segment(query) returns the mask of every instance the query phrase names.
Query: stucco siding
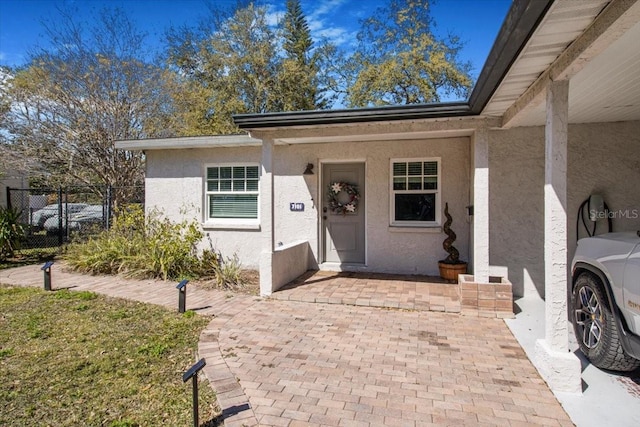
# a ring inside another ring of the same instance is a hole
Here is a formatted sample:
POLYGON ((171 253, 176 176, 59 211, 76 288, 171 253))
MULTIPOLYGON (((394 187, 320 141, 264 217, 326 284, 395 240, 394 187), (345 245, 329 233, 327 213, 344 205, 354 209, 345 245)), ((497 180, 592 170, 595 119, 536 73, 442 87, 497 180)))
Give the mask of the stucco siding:
POLYGON ((544 291, 544 127, 537 127, 495 131, 490 132, 489 154, 490 244, 490 265, 495 266, 507 267, 509 278, 513 285, 514 295, 524 295, 524 289, 544 291))
POLYGON ((377 150, 369 150, 367 166, 368 216, 367 232, 368 238, 368 265, 377 266, 378 271, 417 274, 439 275, 437 261, 446 258, 447 254, 442 247, 442 243, 446 236, 440 227, 433 229, 415 229, 389 226, 390 218, 390 158, 401 157, 411 158, 426 157, 439 157, 441 161, 441 226, 445 221, 443 213, 445 203, 449 202, 449 211, 453 219, 452 228, 458 236, 453 245, 460 251, 461 259, 469 261, 469 217, 465 208, 468 204, 470 180, 469 173, 470 152, 468 138, 447 139, 399 142, 396 149, 402 147, 400 153, 390 151, 383 145, 377 150))
POLYGON ((206 165, 221 163, 260 163, 261 156, 260 147, 236 148, 153 150, 147 151, 147 161, 145 185, 146 210, 157 208, 173 221, 180 221, 184 219, 195 220, 202 224, 205 237, 199 249, 209 248, 209 242, 226 257, 230 257, 237 253, 244 267, 258 269, 261 249, 260 230, 232 230, 209 227, 205 222, 204 174, 206 165))
POLYGON ((365 190, 367 254, 366 271, 438 275, 437 261, 446 256, 441 244, 445 237, 440 228, 426 229, 390 227, 390 180, 390 158, 414 158, 441 157, 441 211, 445 202, 449 202, 450 211, 454 219, 453 228, 458 237, 455 243, 463 259, 468 260, 469 222, 466 208, 469 198, 469 138, 450 138, 448 139, 385 141, 321 144, 306 144, 276 147, 274 164, 276 209, 275 216, 276 242, 286 244, 301 239, 309 241, 315 260, 320 261, 319 213, 322 209, 322 198, 328 189, 318 187, 321 164, 342 161, 364 161, 366 165, 366 183, 365 190), (289 202, 305 202, 305 212, 290 212, 289 202), (300 175, 308 161, 316 165, 315 175, 300 175))
POLYGON ((276 146, 274 152, 274 238, 277 246, 287 245, 300 240, 308 241, 311 249, 311 267, 317 268, 318 228, 318 183, 319 171, 317 150, 320 145, 314 144, 285 146, 276 146), (304 211, 291 211, 289 203, 304 203, 304 211), (308 163, 315 164, 314 175, 302 175, 308 163))
MULTIPOLYGON (((544 127, 529 127, 495 131, 490 132, 490 265, 507 267, 515 296, 522 296, 532 291, 544 297, 544 127)), ((640 230, 640 121, 617 123, 577 124, 569 125, 567 197, 568 257, 570 261, 575 251, 576 243, 576 221, 579 205, 591 194, 600 194, 617 217, 613 221, 613 231, 640 230)), ((598 233, 606 231, 605 223, 598 223, 598 233)))
MULTIPOLYGON (((569 127, 569 143, 568 210, 569 230, 568 237, 569 255, 573 256, 576 246, 576 229, 575 225, 580 204, 592 194, 600 194, 609 207, 613 225, 613 231, 631 231, 640 230, 640 121, 629 122, 575 125, 569 127)), ((599 221, 597 233, 606 231, 605 221, 599 221)))
MULTIPOLYGON (((438 275, 437 261, 446 256, 441 244, 445 237, 440 227, 425 229, 390 227, 390 159, 439 157, 441 161, 441 212, 447 201, 454 220, 452 227, 457 234, 455 245, 459 250, 462 259, 469 260, 469 219, 466 208, 469 200, 470 166, 469 139, 465 137, 443 139, 284 145, 274 146, 274 230, 276 247, 301 240, 310 242, 310 267, 316 267, 321 260, 321 243, 319 222, 323 196, 327 189, 319 188, 322 164, 341 161, 361 161, 366 163, 366 182, 363 194, 365 198, 367 259, 364 271, 438 275), (304 212, 291 211, 289 203, 304 203, 304 212), (313 175, 302 175, 307 162, 316 166, 313 175)), ((148 151, 147 157, 146 196, 147 209, 159 208, 172 220, 195 219, 204 224, 204 230, 216 248, 228 257, 237 252, 244 266, 258 268, 263 239, 259 229, 247 230, 211 228, 204 221, 204 165, 217 163, 260 162, 261 153, 258 147, 148 151)), ((208 239, 204 238, 202 247, 208 247, 208 239)))

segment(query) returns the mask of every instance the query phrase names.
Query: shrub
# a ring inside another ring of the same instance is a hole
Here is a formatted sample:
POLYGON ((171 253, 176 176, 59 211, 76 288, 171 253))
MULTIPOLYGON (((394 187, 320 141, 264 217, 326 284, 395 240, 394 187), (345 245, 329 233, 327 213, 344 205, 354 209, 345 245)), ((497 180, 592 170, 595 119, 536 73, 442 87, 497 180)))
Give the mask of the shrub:
POLYGON ((114 223, 111 229, 105 231, 83 243, 75 243, 69 246, 65 257, 72 268, 76 270, 96 274, 113 274, 122 273, 129 277, 144 278, 161 278, 165 280, 191 277, 199 271, 200 260, 197 255, 196 245, 202 239, 203 235, 196 221, 183 221, 179 223, 172 222, 163 216, 159 211, 155 210, 146 215, 141 207, 133 206, 119 213, 114 219, 114 223))
POLYGON ((13 255, 14 251, 19 248, 20 244, 25 237, 25 231, 23 226, 19 223, 20 213, 17 209, 0 207, 0 260, 3 260, 13 255))
POLYGON ((238 289, 242 284, 242 269, 238 258, 235 253, 232 258, 228 258, 224 261, 220 256, 220 261, 215 268, 215 278, 217 286, 224 289, 238 289))
POLYGON ((161 278, 165 280, 175 280, 201 278, 212 278, 217 288, 239 290, 244 287, 244 278, 242 266, 236 254, 226 258, 209 243, 209 248, 198 254, 197 244, 204 238, 197 221, 172 222, 157 211, 152 211, 146 215, 141 207, 135 205, 118 214, 113 222, 112 228, 81 242, 75 242, 68 246, 65 257, 70 267, 77 271, 95 274, 122 274, 129 277, 140 278, 161 278))

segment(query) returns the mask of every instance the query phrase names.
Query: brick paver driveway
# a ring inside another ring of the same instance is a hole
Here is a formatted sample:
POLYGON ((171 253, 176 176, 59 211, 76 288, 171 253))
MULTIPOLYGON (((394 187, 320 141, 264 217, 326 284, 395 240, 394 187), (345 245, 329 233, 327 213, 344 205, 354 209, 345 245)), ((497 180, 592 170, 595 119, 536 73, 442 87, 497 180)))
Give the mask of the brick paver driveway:
POLYGON ((533 367, 502 320, 468 317, 456 314, 268 300, 254 304, 221 325, 218 340, 222 357, 244 391, 259 424, 283 426, 310 425, 352 426, 405 425, 572 425, 566 414, 533 367))

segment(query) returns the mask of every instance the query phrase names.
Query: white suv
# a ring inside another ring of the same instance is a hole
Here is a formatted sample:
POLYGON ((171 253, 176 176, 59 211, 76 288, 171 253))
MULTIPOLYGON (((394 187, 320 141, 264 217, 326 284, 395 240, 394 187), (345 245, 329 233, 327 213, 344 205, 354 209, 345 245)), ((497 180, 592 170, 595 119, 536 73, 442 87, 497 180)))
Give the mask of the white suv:
POLYGON ((577 249, 572 264, 572 281, 571 318, 580 349, 592 364, 600 368, 619 371, 632 371, 640 366, 640 231, 611 233, 600 235, 579 240, 577 249))

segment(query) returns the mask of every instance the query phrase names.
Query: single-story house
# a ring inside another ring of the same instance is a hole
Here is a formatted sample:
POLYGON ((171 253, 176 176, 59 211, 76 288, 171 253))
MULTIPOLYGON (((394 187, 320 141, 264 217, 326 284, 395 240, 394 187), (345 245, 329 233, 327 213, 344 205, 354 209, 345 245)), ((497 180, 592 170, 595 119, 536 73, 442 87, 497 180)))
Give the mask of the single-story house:
POLYGON ((581 203, 594 193, 602 196, 614 214, 613 231, 640 229, 640 11, 640 2, 633 0, 514 0, 469 100, 465 102, 339 110, 236 115, 234 121, 247 135, 120 141, 118 148, 146 151, 146 206, 159 207, 170 217, 183 218, 185 208, 200 221, 209 241, 225 255, 237 253, 244 266, 259 268, 262 294, 268 295, 308 269, 324 269, 428 275, 438 275, 438 261, 446 256, 442 247, 445 204, 452 217, 461 259, 469 261, 465 281, 488 286, 496 276, 511 284, 515 299, 533 293, 545 299, 545 338, 538 341, 534 363, 554 391, 580 392, 580 361, 568 350, 567 304, 569 264, 577 243, 576 216, 581 203))

